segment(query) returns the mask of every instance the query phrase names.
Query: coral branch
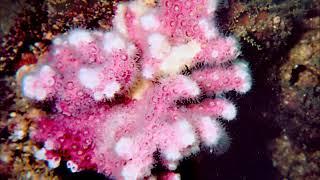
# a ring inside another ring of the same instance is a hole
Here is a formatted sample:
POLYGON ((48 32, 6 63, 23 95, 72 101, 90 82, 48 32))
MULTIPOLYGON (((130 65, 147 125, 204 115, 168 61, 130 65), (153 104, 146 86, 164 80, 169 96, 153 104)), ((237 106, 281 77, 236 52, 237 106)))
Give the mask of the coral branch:
POLYGON ((208 92, 212 91, 217 93, 225 91, 235 90, 239 92, 244 93, 248 91, 250 89, 251 85, 251 79, 248 68, 246 64, 246 63, 241 62, 237 62, 236 64, 231 66, 231 67, 226 68, 222 67, 217 67, 209 68, 192 73, 192 79, 194 79, 204 91, 208 92))

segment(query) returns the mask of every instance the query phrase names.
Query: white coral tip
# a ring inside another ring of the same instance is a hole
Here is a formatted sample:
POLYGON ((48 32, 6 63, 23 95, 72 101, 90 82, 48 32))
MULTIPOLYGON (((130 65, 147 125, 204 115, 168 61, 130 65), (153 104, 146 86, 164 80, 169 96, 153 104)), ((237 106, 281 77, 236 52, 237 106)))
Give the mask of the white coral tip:
POLYGON ((139 175, 139 169, 135 166, 133 164, 129 164, 125 166, 124 166, 121 172, 121 174, 125 180, 129 180, 138 179, 139 175))
POLYGON ((103 45, 104 50, 108 53, 110 53, 117 50, 124 49, 126 48, 126 44, 124 39, 118 34, 110 32, 106 32, 104 36, 103 45))
POLYGON ((241 61, 236 63, 236 72, 237 76, 241 78, 243 80, 243 84, 241 86, 238 90, 240 91, 238 92, 244 93, 248 92, 251 88, 252 84, 252 80, 250 74, 249 68, 247 63, 241 61))
POLYGON ((170 161, 173 161, 180 160, 182 157, 181 153, 177 150, 171 150, 167 149, 169 150, 165 150, 164 153, 166 159, 170 161))
POLYGON ((119 156, 124 158, 128 158, 130 157, 132 153, 132 149, 133 143, 132 139, 131 139, 127 137, 123 137, 116 143, 115 147, 115 151, 119 156))
POLYGON ((106 85, 103 92, 106 98, 111 98, 115 96, 113 95, 119 91, 121 87, 119 83, 117 81, 113 81, 110 83, 106 84, 106 85))
POLYGON ((100 84, 99 73, 99 71, 91 68, 82 68, 79 70, 78 77, 79 79, 81 84, 85 87, 90 89, 94 89, 96 87, 100 84))
POLYGON ((153 14, 147 14, 149 15, 145 15, 140 18, 140 22, 142 26, 145 30, 153 30, 159 27, 160 23, 159 22, 153 14))
POLYGON ((91 36, 90 32, 89 32, 85 30, 76 30, 72 32, 71 32, 68 37, 68 40, 69 44, 73 45, 74 46, 78 46, 82 43, 87 43, 93 41, 93 37, 91 36))
POLYGON ((183 80, 184 88, 189 92, 191 96, 195 96, 199 95, 201 91, 197 83, 194 81, 186 77, 184 77, 183 80))
POLYGON ((235 106, 231 103, 226 103, 222 112, 221 115, 224 119, 228 120, 232 120, 236 117, 237 111, 235 106))

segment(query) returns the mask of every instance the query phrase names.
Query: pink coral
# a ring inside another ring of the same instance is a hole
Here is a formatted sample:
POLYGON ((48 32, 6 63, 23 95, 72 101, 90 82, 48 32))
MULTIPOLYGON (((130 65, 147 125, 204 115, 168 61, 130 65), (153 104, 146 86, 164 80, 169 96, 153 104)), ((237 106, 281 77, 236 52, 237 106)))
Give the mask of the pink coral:
POLYGON ((109 32, 92 31, 77 29, 55 39, 48 56, 31 72, 25 75, 21 82, 24 95, 32 99, 50 101, 54 102, 53 110, 48 116, 37 119, 38 127, 31 135, 34 140, 44 142, 44 146, 35 156, 39 159, 47 160, 50 167, 57 167, 61 158, 67 159, 67 166, 74 172, 86 169, 96 169, 100 172, 121 179, 135 179, 150 176, 151 170, 155 161, 153 156, 156 151, 161 153, 162 161, 170 170, 174 170, 182 158, 199 151, 200 142, 210 148, 221 147, 220 143, 225 140, 226 135, 217 118, 232 120, 236 115, 236 107, 223 97, 223 93, 232 90, 244 93, 250 89, 251 81, 247 64, 242 60, 230 65, 239 53, 235 41, 232 37, 223 38, 211 23, 216 5, 216 0, 191 0, 187 1, 161 0, 156 7, 147 6, 142 0, 118 4, 113 30, 109 32), (187 67, 192 70, 189 74, 181 72, 187 67), (218 94, 220 98, 211 98, 213 93, 218 94), (180 103, 186 101, 199 103, 180 103))

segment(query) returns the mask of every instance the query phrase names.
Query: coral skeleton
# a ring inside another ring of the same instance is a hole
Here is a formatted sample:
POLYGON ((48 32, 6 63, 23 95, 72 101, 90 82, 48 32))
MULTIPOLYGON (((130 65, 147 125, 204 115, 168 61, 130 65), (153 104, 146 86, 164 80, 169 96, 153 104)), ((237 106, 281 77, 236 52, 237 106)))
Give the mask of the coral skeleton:
MULTIPOLYGON (((201 145, 221 151, 226 151, 228 137, 219 119, 231 120, 235 118, 237 110, 234 104, 225 98, 223 94, 228 91, 247 92, 251 86, 251 79, 247 62, 236 60, 239 53, 237 42, 233 37, 223 37, 214 26, 214 12, 217 6, 217 0, 159 0, 156 5, 147 4, 141 0, 118 3, 111 31, 107 32, 81 29, 76 29, 55 38, 50 50, 31 71, 25 72, 21 81, 24 96, 36 101, 52 102, 52 110, 46 115, 36 119, 37 127, 31 134, 31 138, 45 145, 34 155, 38 159, 47 161, 50 168, 58 167, 61 159, 67 160, 67 166, 73 172, 89 169, 93 169, 108 176, 118 179, 139 179, 152 176, 151 171, 155 163, 154 154, 158 152, 162 163, 170 170, 175 170, 180 160, 198 152, 201 145), (191 73, 183 73, 187 69, 191 73)), ((172 173, 165 179, 180 179, 179 175, 172 173)))

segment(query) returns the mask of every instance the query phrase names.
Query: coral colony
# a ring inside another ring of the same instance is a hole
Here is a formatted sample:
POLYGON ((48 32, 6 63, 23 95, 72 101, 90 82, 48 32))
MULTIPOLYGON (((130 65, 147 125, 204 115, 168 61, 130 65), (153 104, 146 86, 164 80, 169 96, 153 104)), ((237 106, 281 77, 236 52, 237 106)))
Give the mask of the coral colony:
MULTIPOLYGON (((222 126, 217 119, 233 120, 236 115, 236 106, 223 97, 223 93, 232 90, 244 93, 250 89, 251 81, 247 64, 241 60, 231 63, 239 53, 236 40, 231 37, 222 37, 212 23, 215 9, 217 5, 216 0, 160 0, 154 7, 140 0, 119 3, 113 22, 113 29, 108 32, 75 29, 54 39, 50 52, 29 72, 25 72, 21 81, 24 96, 37 101, 53 102, 52 110, 47 115, 37 119, 37 127, 31 132, 31 138, 44 144, 43 148, 35 153, 35 157, 40 160, 46 160, 50 168, 56 168, 62 159, 67 160, 67 166, 73 172, 89 169, 93 169, 117 179, 139 179, 152 176, 151 170, 156 162, 154 156, 157 151, 160 155, 161 163, 171 170, 175 170, 180 160, 199 151, 200 145, 218 151, 224 151, 227 147, 227 136, 222 126)), ((165 179, 179 178, 177 174, 169 173, 165 179)))

